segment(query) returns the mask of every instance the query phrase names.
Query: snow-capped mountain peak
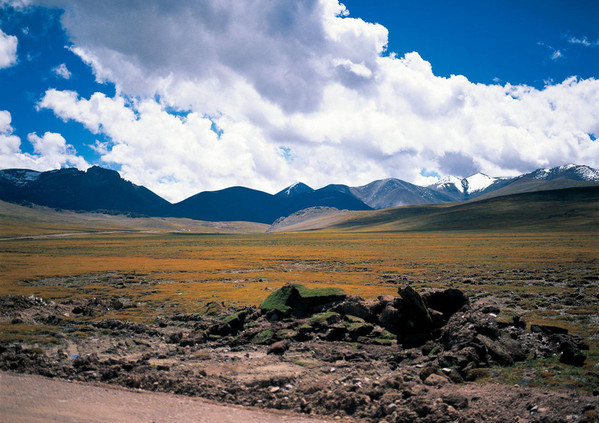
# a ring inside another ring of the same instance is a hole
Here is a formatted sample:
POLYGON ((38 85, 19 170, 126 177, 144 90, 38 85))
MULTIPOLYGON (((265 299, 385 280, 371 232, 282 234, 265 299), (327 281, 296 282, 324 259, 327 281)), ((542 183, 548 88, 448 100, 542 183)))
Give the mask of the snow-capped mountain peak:
POLYGON ((448 176, 443 178, 436 183, 430 187, 450 189, 453 187, 459 191, 464 193, 463 179, 453 176, 448 176))
POLYGON ((497 181, 498 178, 491 177, 485 174, 481 173, 477 173, 466 178, 462 181, 465 186, 465 191, 469 194, 476 192, 482 191, 497 181))
POLYGON ((552 180, 558 178, 566 178, 589 182, 599 182, 599 170, 597 170, 585 165, 566 164, 558 167, 541 169, 536 170, 523 176, 539 180, 552 180))
POLYGON ((448 176, 443 178, 436 183, 428 187, 438 190, 449 191, 455 191, 456 190, 463 194, 468 195, 485 190, 501 178, 494 178, 482 173, 478 173, 465 178, 461 178, 453 176, 448 176))

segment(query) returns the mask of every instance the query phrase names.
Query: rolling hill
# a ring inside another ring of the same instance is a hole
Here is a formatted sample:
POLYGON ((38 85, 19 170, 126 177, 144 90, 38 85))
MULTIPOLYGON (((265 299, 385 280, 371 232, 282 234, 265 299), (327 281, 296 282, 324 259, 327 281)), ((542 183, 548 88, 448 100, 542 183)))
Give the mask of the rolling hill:
POLYGON ((580 231, 599 231, 599 186, 592 186, 507 195, 462 203, 411 206, 359 212, 345 212, 341 219, 337 219, 329 213, 326 217, 314 215, 309 219, 294 222, 293 226, 275 228, 274 231, 294 230, 294 226, 302 230, 312 230, 317 229, 335 231, 427 231, 482 230, 522 230, 545 231, 571 230, 580 231))

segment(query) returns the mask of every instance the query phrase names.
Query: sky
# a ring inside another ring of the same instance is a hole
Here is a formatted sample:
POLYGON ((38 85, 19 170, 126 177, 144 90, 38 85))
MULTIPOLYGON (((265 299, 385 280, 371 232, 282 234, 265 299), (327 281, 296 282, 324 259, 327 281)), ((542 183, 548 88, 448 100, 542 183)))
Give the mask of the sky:
POLYGON ((487 0, 423 1, 383 0, 194 0, 173 2, 162 0, 0 0, 0 168, 52 169, 98 165, 119 171, 125 178, 175 202, 202 191, 240 185, 273 193, 299 180, 315 188, 336 182, 356 186, 391 177, 426 186, 449 175, 463 177, 479 172, 494 176, 513 176, 540 168, 572 163, 599 166, 599 2, 588 0, 487 0))

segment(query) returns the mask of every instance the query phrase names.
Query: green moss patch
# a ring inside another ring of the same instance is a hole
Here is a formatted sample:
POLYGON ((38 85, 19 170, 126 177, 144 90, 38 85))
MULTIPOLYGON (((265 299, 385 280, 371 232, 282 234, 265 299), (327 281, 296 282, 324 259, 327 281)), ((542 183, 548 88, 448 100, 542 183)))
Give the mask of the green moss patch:
POLYGON ((281 288, 270 294, 263 302, 260 306, 261 310, 266 313, 279 313, 282 315, 287 315, 291 313, 294 307, 309 307, 314 305, 323 304, 345 298, 346 295, 344 291, 338 288, 308 288, 299 284, 286 284, 281 288))

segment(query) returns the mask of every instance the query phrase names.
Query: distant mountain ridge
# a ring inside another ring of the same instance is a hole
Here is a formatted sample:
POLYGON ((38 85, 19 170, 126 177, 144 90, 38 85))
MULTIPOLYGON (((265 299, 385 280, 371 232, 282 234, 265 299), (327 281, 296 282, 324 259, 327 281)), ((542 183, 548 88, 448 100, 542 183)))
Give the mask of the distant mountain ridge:
POLYGON ((410 205, 423 205, 453 202, 530 192, 595 185, 599 184, 599 171, 588 166, 569 164, 549 169, 540 169, 512 178, 496 178, 480 173, 464 178, 449 176, 427 187, 417 185, 393 178, 378 180, 362 186, 351 187, 346 185, 332 184, 316 190, 303 183, 298 182, 273 195, 268 193, 243 187, 232 187, 217 191, 201 192, 178 203, 172 204, 146 188, 122 179, 118 172, 94 166, 85 171, 70 168, 41 172, 25 169, 12 169, 0 170, 0 200, 15 202, 27 202, 57 208, 74 210, 131 213, 160 217, 180 217, 212 221, 249 221, 270 224, 278 219, 308 208, 319 207, 328 207, 340 210, 368 210, 410 205))
POLYGON ((274 195, 243 187, 232 187, 217 191, 199 193, 176 204, 172 204, 146 188, 132 183, 121 178, 118 172, 95 166, 83 171, 71 168, 42 172, 19 169, 0 170, 0 200, 20 203, 27 202, 55 208, 86 211, 99 211, 113 213, 131 213, 156 217, 184 217, 198 220, 219 221, 247 221, 270 224, 277 219, 306 208, 320 206, 354 210, 370 210, 371 208, 353 196, 338 192, 316 191, 299 187, 294 190, 287 190, 294 195, 274 195))

